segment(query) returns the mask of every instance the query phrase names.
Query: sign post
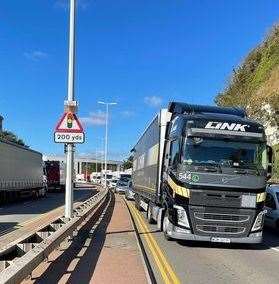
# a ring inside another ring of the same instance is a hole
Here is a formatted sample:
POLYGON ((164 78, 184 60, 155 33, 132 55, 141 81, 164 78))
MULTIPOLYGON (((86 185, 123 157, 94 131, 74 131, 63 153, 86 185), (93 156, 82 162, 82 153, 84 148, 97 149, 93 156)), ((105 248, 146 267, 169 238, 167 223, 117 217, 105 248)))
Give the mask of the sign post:
POLYGON ((66 102, 65 100, 65 112, 58 124, 55 130, 54 139, 56 143, 65 143, 66 161, 66 177, 65 200, 65 218, 69 219, 72 218, 73 212, 73 175, 74 153, 74 143, 84 143, 84 134, 83 129, 75 113, 76 111, 77 103, 75 100, 74 92, 75 72, 75 22, 76 4, 76 0, 70 0, 70 11, 69 44, 69 52, 68 87, 68 97, 66 102))

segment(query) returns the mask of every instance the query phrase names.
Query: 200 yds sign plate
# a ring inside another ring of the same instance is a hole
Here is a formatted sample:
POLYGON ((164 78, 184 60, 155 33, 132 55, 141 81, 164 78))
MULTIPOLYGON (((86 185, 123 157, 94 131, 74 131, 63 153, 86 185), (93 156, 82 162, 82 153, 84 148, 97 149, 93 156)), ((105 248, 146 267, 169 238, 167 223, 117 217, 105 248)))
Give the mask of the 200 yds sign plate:
POLYGON ((71 133, 59 132, 55 132, 54 137, 54 141, 57 143, 84 143, 85 137, 84 138, 84 133, 71 133))

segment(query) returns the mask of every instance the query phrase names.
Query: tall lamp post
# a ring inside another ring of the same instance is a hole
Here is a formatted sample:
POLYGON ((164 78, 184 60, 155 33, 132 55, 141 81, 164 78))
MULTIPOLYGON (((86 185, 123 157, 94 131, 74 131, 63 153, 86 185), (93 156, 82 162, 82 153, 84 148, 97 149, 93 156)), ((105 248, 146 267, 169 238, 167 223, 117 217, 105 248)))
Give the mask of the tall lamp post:
MULTIPOLYGON (((70 12, 69 35, 69 59, 68 82, 68 100, 66 103, 67 108, 71 108, 75 109, 76 103, 74 93, 75 71, 75 22, 76 4, 76 0, 70 0, 70 12)), ((70 143, 66 147, 67 152, 66 157, 67 164, 66 175, 66 180, 65 201, 65 218, 72 218, 73 208, 73 174, 74 152, 74 145, 70 143)))
POLYGON ((105 188, 107 185, 107 160, 108 144, 108 119, 109 107, 110 105, 114 105, 118 104, 114 102, 106 103, 108 102, 98 101, 99 104, 102 104, 106 106, 106 121, 105 138, 105 188))

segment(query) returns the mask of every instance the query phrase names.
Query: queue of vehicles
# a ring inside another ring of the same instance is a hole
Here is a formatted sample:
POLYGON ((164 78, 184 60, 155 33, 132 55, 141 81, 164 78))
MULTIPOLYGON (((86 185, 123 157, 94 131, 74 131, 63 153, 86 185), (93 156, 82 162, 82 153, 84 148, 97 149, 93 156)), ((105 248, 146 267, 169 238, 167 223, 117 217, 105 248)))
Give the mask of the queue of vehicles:
MULTIPOLYGON (((262 241, 263 224, 279 229, 279 185, 267 185, 267 181, 272 173, 272 150, 266 143, 264 127, 255 121, 248 119, 245 112, 239 109, 201 106, 172 102, 167 109, 162 109, 146 129, 133 149, 133 172, 106 172, 107 186, 117 193, 124 194, 127 199, 134 199, 137 210, 145 210, 149 223, 157 222, 158 229, 163 231, 166 238, 218 242, 258 243, 262 241)), ((9 202, 25 196, 41 197, 46 195, 47 191, 65 191, 65 164, 57 161, 42 161, 42 154, 29 148, 4 140, 0 138, 0 203, 9 202)), ((105 184, 104 172, 90 175, 91 182, 105 184)))
POLYGON ((235 108, 228 108, 194 105, 172 102, 167 109, 162 109, 146 129, 133 149, 132 191, 134 192, 135 206, 138 210, 146 210, 148 222, 157 224, 158 229, 162 230, 167 240, 176 239, 230 243, 261 243, 265 214, 267 211, 266 220, 275 226, 278 222, 278 187, 274 186, 268 187, 266 192, 267 182, 272 173, 272 149, 267 145, 264 127, 256 121, 247 118, 245 111, 235 108), (266 193, 268 200, 265 206, 266 193))

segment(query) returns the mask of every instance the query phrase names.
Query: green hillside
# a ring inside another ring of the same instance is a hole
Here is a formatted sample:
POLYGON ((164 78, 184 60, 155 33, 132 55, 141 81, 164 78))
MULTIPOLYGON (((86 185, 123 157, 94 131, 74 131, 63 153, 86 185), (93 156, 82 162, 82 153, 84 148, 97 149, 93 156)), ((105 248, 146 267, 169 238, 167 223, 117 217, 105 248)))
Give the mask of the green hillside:
MULTIPOLYGON (((245 108, 249 116, 250 116, 260 121, 265 124, 267 123, 272 127, 279 127, 279 25, 275 25, 263 41, 259 45, 249 52, 247 56, 239 66, 233 70, 231 77, 224 90, 216 96, 215 101, 217 105, 224 106, 236 106, 245 108)), ((277 150, 276 164, 277 176, 279 180, 279 152, 278 154, 279 144, 273 148, 277 150)))

